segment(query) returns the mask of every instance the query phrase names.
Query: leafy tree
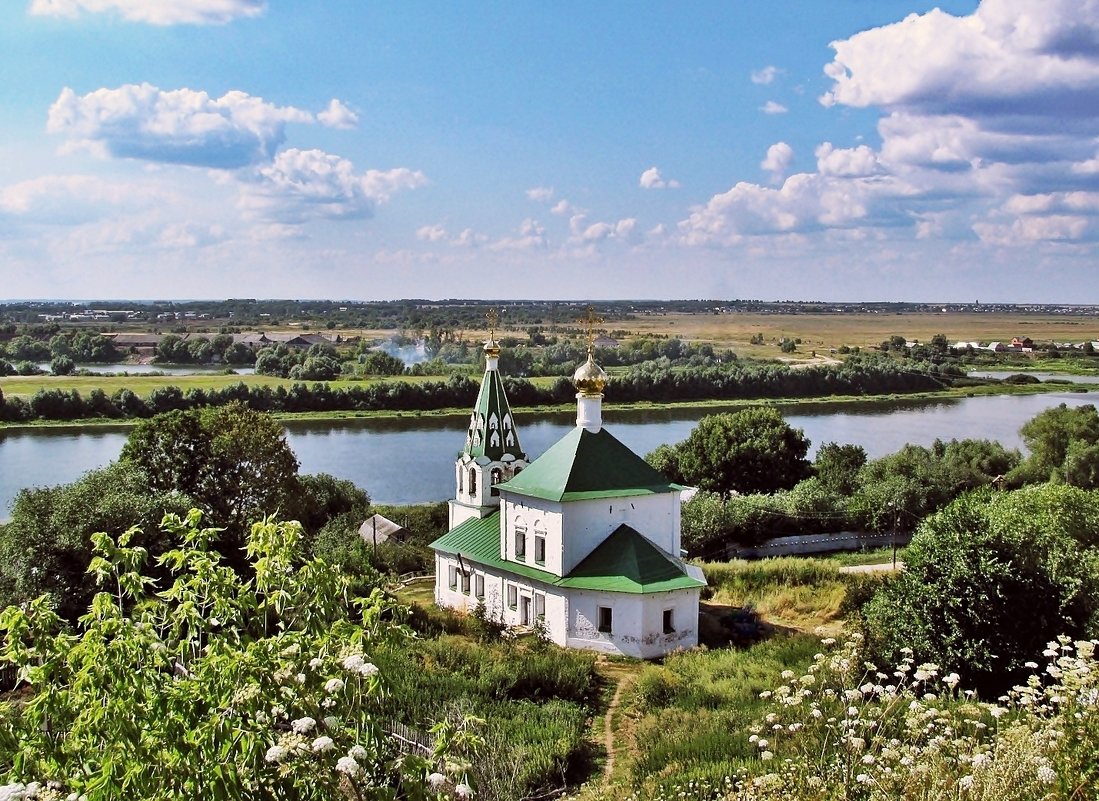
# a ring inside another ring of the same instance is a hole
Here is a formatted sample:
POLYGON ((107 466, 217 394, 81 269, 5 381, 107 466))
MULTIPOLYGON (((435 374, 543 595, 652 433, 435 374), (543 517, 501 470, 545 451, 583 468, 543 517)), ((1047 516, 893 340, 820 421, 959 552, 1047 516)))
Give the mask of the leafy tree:
POLYGON ((350 578, 322 560, 303 560, 298 525, 266 521, 252 527, 247 542, 248 580, 226 567, 210 548, 218 530, 201 527, 199 513, 165 519, 163 535, 181 545, 160 558, 174 580, 165 592, 151 593, 146 549, 135 545, 133 529, 116 538, 96 533, 91 571, 103 586, 75 631, 67 631, 42 599, 0 612, 1 659, 16 666, 34 692, 27 704, 9 705, 0 722, 0 767, 7 782, 51 784, 50 797, 86 797, 91 801, 131 797, 162 801, 181 798, 382 799, 404 798, 416 801, 473 795, 466 782, 471 751, 480 741, 461 723, 436 726, 436 751, 430 760, 417 755, 400 757, 378 718, 378 705, 389 679, 371 660, 377 652, 402 645, 408 634, 392 621, 391 606, 378 591, 365 598, 350 598, 350 578))
POLYGON ((677 446, 664 443, 645 456, 646 461, 654 468, 663 474, 668 480, 678 483, 684 481, 679 466, 679 451, 677 446))
POLYGON ((1022 679, 1025 661, 1039 660, 1046 642, 1063 633, 1075 638, 1091 638, 1099 632, 1099 495, 1060 485, 1047 485, 1006 493, 979 491, 965 496, 925 521, 905 553, 905 570, 892 582, 884 586, 864 609, 868 630, 885 658, 898 665, 904 648, 913 648, 917 662, 929 661, 962 674, 964 679, 989 694, 997 694, 1022 679))
POLYGON ((166 549, 167 543, 158 539, 157 525, 165 513, 186 511, 189 501, 178 493, 150 492, 145 476, 131 466, 117 464, 90 472, 71 485, 21 490, 12 505, 12 521, 0 531, 0 604, 24 602, 45 593, 62 617, 74 622, 91 601, 95 583, 86 571, 91 559, 90 535, 101 530, 124 530, 137 525, 150 533, 149 537, 136 536, 134 541, 156 555, 166 549))
POLYGON ((398 358, 383 351, 371 351, 360 356, 358 360, 365 375, 400 375, 404 373, 404 363, 398 358))
POLYGON ((282 426, 268 415, 253 411, 239 403, 226 406, 199 410, 177 411, 157 416, 138 424, 131 433, 122 451, 121 459, 138 467, 147 475, 150 487, 157 492, 181 492, 192 498, 208 515, 213 524, 226 527, 227 555, 234 563, 249 520, 263 515, 266 510, 286 510, 292 507, 299 488, 296 458, 287 444, 282 426))
POLYGON ((810 474, 810 463, 804 458, 810 444, 800 429, 791 428, 776 409, 768 407, 754 407, 736 412, 703 417, 687 439, 677 446, 679 468, 684 481, 705 490, 726 495, 732 492, 771 492, 792 487, 810 474))
POLYGON ((1079 443, 1073 452, 1074 463, 1070 472, 1075 479, 1088 475, 1088 470, 1082 470, 1075 464, 1088 446, 1099 445, 1099 413, 1094 405, 1088 404, 1071 409, 1063 403, 1042 412, 1026 423, 1020 430, 1024 442, 1032 454, 1022 469, 1030 477, 1036 480, 1051 478, 1066 480, 1066 461, 1074 444, 1079 443))
POLYGON ((65 376, 70 375, 76 371, 76 364, 70 356, 61 355, 53 358, 50 364, 51 373, 56 376, 65 376))
POLYGON ((865 449, 858 445, 830 443, 822 444, 817 452, 813 466, 814 473, 823 487, 832 492, 848 495, 855 490, 857 474, 867 460, 865 449))

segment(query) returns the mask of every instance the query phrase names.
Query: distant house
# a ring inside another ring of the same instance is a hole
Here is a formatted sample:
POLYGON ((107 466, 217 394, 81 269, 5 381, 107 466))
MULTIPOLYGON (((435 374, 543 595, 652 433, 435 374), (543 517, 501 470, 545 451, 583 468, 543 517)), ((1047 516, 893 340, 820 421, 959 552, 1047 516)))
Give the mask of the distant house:
POLYGON ((614 338, 607 335, 600 335, 593 340, 593 346, 598 349, 617 349, 619 346, 619 342, 614 338))
POLYGON ((388 541, 401 542, 406 540, 410 534, 409 530, 379 514, 375 514, 362 523, 359 529, 359 535, 367 545, 377 545, 388 541))
POLYGON ((1028 337, 1014 337, 1011 342, 1011 347, 1018 349, 1026 348, 1029 349, 1033 347, 1033 340, 1028 337))
POLYGON ((990 342, 986 349, 993 352, 1001 352, 1006 351, 1007 347, 1003 342, 998 341, 994 342, 990 342))

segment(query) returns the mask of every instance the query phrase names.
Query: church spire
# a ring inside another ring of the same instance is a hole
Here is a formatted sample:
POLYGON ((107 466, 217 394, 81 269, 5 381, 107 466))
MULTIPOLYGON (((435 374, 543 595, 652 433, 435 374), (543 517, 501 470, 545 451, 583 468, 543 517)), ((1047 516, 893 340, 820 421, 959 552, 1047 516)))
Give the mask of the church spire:
POLYGON ((477 400, 472 412, 463 454, 471 458, 486 457, 492 461, 527 460, 519 441, 517 431, 498 368, 500 348, 495 338, 495 327, 498 322, 498 316, 494 310, 485 315, 489 321, 489 336, 484 345, 486 366, 477 400))

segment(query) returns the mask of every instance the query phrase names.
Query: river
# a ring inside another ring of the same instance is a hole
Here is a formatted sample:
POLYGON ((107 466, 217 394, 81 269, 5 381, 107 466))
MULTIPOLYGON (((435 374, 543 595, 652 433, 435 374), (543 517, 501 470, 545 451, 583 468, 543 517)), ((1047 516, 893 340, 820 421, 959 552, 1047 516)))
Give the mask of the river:
MULTIPOLYGON (((447 499, 453 492, 453 461, 464 443, 465 418, 411 415, 403 418, 290 422, 287 426, 288 442, 300 460, 302 473, 326 472, 352 481, 381 503, 414 503, 447 499)), ((791 425, 803 429, 814 449, 825 442, 861 444, 872 459, 894 452, 907 443, 928 445, 938 438, 982 438, 996 440, 1011 448, 1022 447, 1018 429, 1038 412, 1063 402, 1071 406, 1098 402, 1094 395, 1067 392, 1036 395, 1004 395, 928 401, 881 401, 860 403, 801 405, 785 416, 791 425)), ((71 482, 85 472, 116 460, 127 435, 126 428, 93 427, 78 429, 32 429, 0 431, 0 519, 9 515, 11 502, 20 488, 71 482)), ((699 410, 608 411, 603 415, 607 429, 641 455, 662 444, 684 440, 704 412, 699 410)), ((530 457, 541 453, 574 425, 574 414, 517 415, 521 442, 530 457)))

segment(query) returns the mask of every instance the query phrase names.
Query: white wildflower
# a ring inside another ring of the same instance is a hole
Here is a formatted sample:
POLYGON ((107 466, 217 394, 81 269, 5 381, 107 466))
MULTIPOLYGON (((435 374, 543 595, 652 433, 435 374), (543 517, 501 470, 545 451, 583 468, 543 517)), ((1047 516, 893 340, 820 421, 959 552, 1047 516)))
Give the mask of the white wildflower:
POLYGON ((320 657, 316 657, 311 659, 309 663, 309 667, 315 670, 323 665, 323 661, 320 657))
POLYGON ((348 755, 358 761, 366 761, 368 757, 368 751, 361 745, 355 743, 348 751, 348 755))
POLYGON ((323 752, 328 751, 334 748, 334 743, 331 737, 325 736, 320 736, 313 741, 311 745, 312 752, 323 752))
POLYGON ((764 761, 768 761, 774 759, 774 755, 771 751, 767 750, 760 753, 760 759, 764 761))
POLYGON ((278 745, 272 745, 267 751, 265 755, 265 761, 271 763, 280 763, 287 755, 287 750, 285 747, 278 745))
POLYGON ((310 732, 316 727, 316 719, 307 716, 293 721, 291 725, 294 732, 300 734, 305 734, 310 732))
POLYGON ((436 790, 441 789, 446 784, 447 780, 446 776, 444 774, 437 772, 433 772, 428 777, 428 782, 431 787, 436 790))
POLYGON ((361 768, 358 762, 352 756, 343 756, 337 761, 336 770, 351 777, 355 777, 361 772, 361 768))
POLYGON ((1044 784, 1052 784, 1057 779, 1056 772, 1048 766, 1044 765, 1037 769, 1037 776, 1039 781, 1044 784))
POLYGON ((332 678, 326 682, 324 689, 329 694, 336 694, 343 690, 345 686, 344 682, 338 678, 332 678))
POLYGON ((470 785, 465 783, 461 783, 455 786, 455 794, 460 798, 469 798, 473 796, 473 791, 470 785))

